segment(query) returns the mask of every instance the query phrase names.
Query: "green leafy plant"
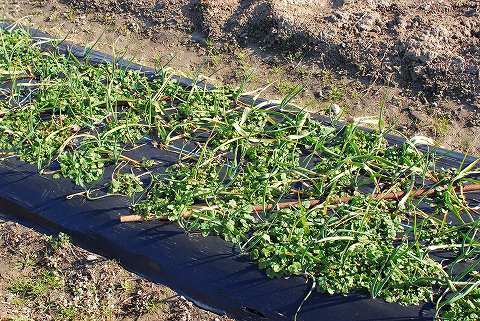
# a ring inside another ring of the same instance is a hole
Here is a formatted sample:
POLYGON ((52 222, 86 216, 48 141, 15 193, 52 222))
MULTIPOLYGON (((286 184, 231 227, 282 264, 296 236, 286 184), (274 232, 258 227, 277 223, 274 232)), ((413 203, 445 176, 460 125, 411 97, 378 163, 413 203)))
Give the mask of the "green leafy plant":
POLYGON ((131 197, 137 193, 142 192, 144 190, 142 182, 139 177, 131 173, 127 173, 123 174, 119 174, 115 175, 110 184, 110 191, 115 194, 122 194, 131 197))
POLYGON ((71 179, 77 184, 81 186, 85 186, 90 183, 97 181, 103 174, 105 161, 102 157, 100 153, 92 149, 85 150, 75 151, 61 154, 59 158, 61 175, 71 179))
POLYGON ((51 248, 55 251, 60 250, 58 249, 65 248, 69 243, 70 245, 70 237, 66 234, 61 232, 56 236, 49 236, 47 240, 51 248))
MULTIPOLYGON (((395 146, 388 143, 386 135, 392 132, 385 124, 381 113, 376 130, 365 131, 358 126, 367 119, 359 119, 336 126, 319 122, 291 103, 302 87, 290 85, 281 88, 286 97, 274 107, 269 102, 247 103, 242 99, 244 83, 235 88, 222 87, 207 89, 201 82, 184 88, 165 70, 160 70, 153 79, 138 71, 126 70, 114 63, 94 65, 87 60, 79 61, 74 55, 42 50, 25 30, 0 30, 0 81, 8 81, 8 90, 1 93, 5 99, 0 101, 0 149, 16 155, 25 161, 36 165, 43 174, 67 178, 88 190, 107 187, 110 193, 136 197, 131 211, 146 218, 165 218, 178 223, 187 231, 218 235, 233 243, 272 277, 302 275, 314 280, 317 290, 331 294, 363 291, 386 301, 407 304, 435 303, 438 318, 474 320, 478 318, 479 294, 478 266, 480 251, 478 210, 470 205, 463 193, 464 187, 479 183, 477 164, 462 164, 457 168, 443 169, 437 164, 442 155, 420 152, 413 138, 395 146), (147 144, 178 158, 174 165, 151 159, 132 159, 125 154, 147 144), (448 251, 452 259, 440 261, 436 255, 442 251, 448 251), (150 183, 144 187, 140 175, 149 175, 150 183), (104 173, 108 166, 115 168, 109 180, 104 173), (165 171, 154 171, 157 165, 165 166, 165 171), (24 80, 32 80, 27 86, 24 80)), ((27 282, 11 287, 18 293, 35 296, 42 291, 27 282)), ((335 102, 343 97, 343 88, 331 86, 326 97, 335 102)), ((330 84, 332 75, 326 73, 324 81, 330 84)), ((49 287, 47 280, 40 288, 49 287)))
POLYGON ((63 282, 61 278, 51 271, 46 271, 37 279, 22 279, 14 281, 8 288, 10 292, 19 296, 24 299, 34 299, 38 297, 46 295, 50 290, 55 289, 61 288, 63 286, 63 282))

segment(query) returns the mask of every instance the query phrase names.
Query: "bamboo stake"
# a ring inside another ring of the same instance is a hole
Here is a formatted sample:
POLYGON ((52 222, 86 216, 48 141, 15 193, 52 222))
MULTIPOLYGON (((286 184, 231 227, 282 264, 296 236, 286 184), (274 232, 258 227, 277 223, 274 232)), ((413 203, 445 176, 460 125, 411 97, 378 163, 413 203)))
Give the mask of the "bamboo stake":
POLYGON ((120 155, 119 157, 125 161, 130 163, 136 166, 140 166, 141 164, 142 163, 138 161, 129 157, 124 155, 120 155))
POLYGON ((142 216, 138 215, 124 215, 120 216, 120 222, 122 223, 135 222, 139 222, 144 221, 144 218, 142 216))
MULTIPOLYGON (((218 205, 208 206, 207 204, 203 204, 201 205, 197 205, 193 206, 190 210, 184 211, 181 215, 182 218, 186 218, 190 217, 193 213, 198 212, 209 210, 214 210, 219 208, 219 206, 218 205)), ((143 216, 139 215, 121 215, 120 217, 120 221, 121 223, 132 222, 141 222, 146 220, 143 216)), ((155 219, 162 220, 168 220, 164 217, 162 218, 157 218, 155 219)))
MULTIPOLYGON (((121 215, 120 218, 120 222, 123 223, 139 222, 148 221, 144 216, 132 214, 133 215, 121 215)), ((194 211, 189 210, 182 213, 181 217, 185 218, 189 217, 192 213, 194 211)), ((163 221, 168 219, 164 217, 161 218, 157 218, 155 219, 163 221)))
MULTIPOLYGON (((256 212, 275 209, 273 208, 281 209, 293 207, 299 207, 300 203, 299 201, 286 201, 275 204, 261 205, 257 205, 253 207, 253 211, 256 212)), ((380 193, 372 195, 375 200, 396 200, 400 199, 406 195, 409 191, 403 191, 401 192, 380 193)), ((411 197, 416 198, 427 196, 431 196, 436 193, 436 189, 428 189, 423 188, 419 189, 413 189, 410 194, 411 197)), ((480 184, 469 184, 467 185, 454 187, 456 193, 462 192, 467 192, 480 191, 480 184)), ((338 199, 334 204, 346 203, 352 199, 351 195, 338 199)), ((314 199, 309 201, 308 208, 314 207, 323 202, 318 199, 314 199)))
MULTIPOLYGON (((312 208, 322 203, 323 201, 319 199, 313 199, 311 200, 300 200, 280 202, 276 204, 256 205, 252 208, 252 213, 256 213, 264 211, 268 211, 276 209, 297 208, 303 203, 307 202, 307 208, 312 208)), ((380 193, 372 195, 375 200, 396 200, 400 199, 406 195, 409 191, 403 191, 401 192, 380 193)), ((410 193, 410 197, 417 198, 427 196, 431 196, 437 192, 438 190, 421 188, 422 189, 413 189, 410 193)), ((454 187, 454 191, 457 193, 480 191, 480 184, 469 184, 467 185, 454 187)), ((182 218, 187 218, 192 215, 196 211, 209 210, 218 208, 218 206, 211 206, 209 207, 205 204, 195 206, 196 210, 189 210, 182 213, 182 218)), ((140 222, 145 219, 139 215, 122 215, 120 218, 120 222, 140 222)), ((346 203, 352 199, 352 196, 345 196, 334 201, 333 204, 339 204, 346 203)))

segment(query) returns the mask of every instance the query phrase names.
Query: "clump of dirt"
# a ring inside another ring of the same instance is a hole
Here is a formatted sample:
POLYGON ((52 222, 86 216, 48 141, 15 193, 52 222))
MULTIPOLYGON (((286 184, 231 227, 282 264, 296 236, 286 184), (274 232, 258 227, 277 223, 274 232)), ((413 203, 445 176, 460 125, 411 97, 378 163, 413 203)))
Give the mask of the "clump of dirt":
POLYGON ((169 320, 200 321, 209 320, 222 321, 232 320, 199 309, 191 303, 168 288, 148 281, 123 269, 115 262, 84 250, 70 243, 67 235, 63 234, 53 237, 45 236, 16 223, 0 219, 0 320, 145 320, 169 320))
POLYGON ((253 39, 265 42, 269 40, 273 26, 271 17, 272 11, 271 1, 267 0, 249 1, 232 0, 224 1, 220 3, 215 0, 200 0, 200 5, 203 30, 211 39, 227 41, 233 41, 245 44, 253 39))
POLYGON ((137 32, 141 30, 144 35, 155 39, 157 27, 169 28, 182 31, 191 31, 198 27, 200 23, 198 15, 199 10, 196 1, 180 0, 166 0, 162 1, 150 0, 62 0, 61 2, 68 4, 87 12, 91 12, 104 13, 104 20, 115 19, 114 14, 121 14, 129 16, 130 22, 128 27, 133 31, 137 32))
POLYGON ((311 55, 317 58, 321 55, 325 65, 332 67, 348 66, 356 72, 389 82, 394 81, 407 83, 419 89, 428 90, 430 95, 449 95, 465 97, 472 100, 479 98, 480 84, 480 1, 419 1, 362 0, 358 1, 340 0, 287 0, 229 1, 219 5, 210 0, 200 0, 203 10, 205 30, 211 36, 217 38, 227 37, 245 41, 250 37, 259 40, 259 29, 263 43, 290 48, 307 47, 311 55), (253 9, 261 6, 263 9, 261 13, 253 9))

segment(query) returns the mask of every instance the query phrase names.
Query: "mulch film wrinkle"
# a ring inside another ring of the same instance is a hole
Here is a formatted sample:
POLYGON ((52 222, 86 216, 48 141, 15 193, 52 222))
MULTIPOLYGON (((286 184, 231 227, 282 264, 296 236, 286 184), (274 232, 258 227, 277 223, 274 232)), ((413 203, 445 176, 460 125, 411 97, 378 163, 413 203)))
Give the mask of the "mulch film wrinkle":
MULTIPOLYGON (((38 167, 25 162, 16 157, 5 157, 0 164, 0 211, 27 219, 39 225, 68 233, 77 242, 88 249, 118 260, 126 267, 153 280, 164 284, 190 299, 200 306, 219 313, 225 313, 239 320, 291 320, 298 313, 297 320, 433 320, 436 309, 432 303, 421 302, 416 305, 404 305, 396 303, 388 303, 381 299, 373 299, 362 291, 354 291, 347 295, 327 294, 315 291, 305 299, 315 285, 311 278, 294 273, 290 276, 277 275, 272 279, 233 244, 213 235, 203 236, 198 233, 185 233, 185 224, 189 224, 187 219, 176 224, 161 220, 150 220, 134 223, 120 223, 120 217, 131 212, 133 203, 141 208, 145 195, 137 185, 155 187, 152 177, 167 173, 171 167, 189 157, 198 157, 202 151, 197 144, 182 137, 171 141, 168 148, 158 148, 149 135, 139 139, 137 148, 127 149, 119 156, 123 162, 122 170, 138 178, 141 182, 128 180, 129 197, 121 196, 102 197, 100 193, 85 194, 85 189, 78 186, 85 183, 73 173, 70 179, 48 175, 60 171, 61 165, 56 159, 40 175, 38 167), (136 165, 141 160, 153 161, 155 165, 148 170, 136 165)), ((111 64, 115 58, 99 52, 63 42, 54 47, 47 40, 42 46, 43 51, 55 49, 62 53, 93 64, 111 64)), ((440 168, 464 168, 476 162, 475 158, 451 151, 422 145, 416 148, 427 154, 434 153, 439 157, 436 166, 440 168)), ((249 96, 242 96, 240 100, 243 106, 261 105, 266 110, 280 110, 287 108, 288 102, 274 103, 249 96)), ((142 71, 152 82, 158 74, 157 70, 116 59, 116 65, 121 68, 142 71)), ((95 186, 105 187, 118 170, 118 164, 106 162, 100 179, 95 181, 95 186)), ((171 76, 184 88, 200 87, 214 91, 214 86, 175 76, 171 76)), ((344 131, 347 125, 319 115, 312 115, 314 121, 344 131)), ((227 176, 237 155, 225 154, 230 162, 220 164, 219 177, 227 176)), ((389 146, 402 146, 405 142, 404 138, 386 135, 389 146)), ((467 193, 469 207, 477 207, 480 192, 467 193)), ((50 39, 48 35, 36 30, 29 30, 33 38, 40 41, 50 39)), ((79 133, 85 137, 96 131, 106 130, 96 123, 88 131, 79 133)), ((318 156, 312 157, 302 155, 298 161, 302 164, 319 160, 318 156)), ((439 260, 450 257, 448 253, 434 253, 439 260)), ((119 192, 126 193, 124 185, 118 185, 119 192)), ((364 186, 363 192, 370 193, 370 186, 364 186)), ((300 133, 291 139, 303 139, 300 133)), ((296 184, 295 189, 302 189, 301 184, 296 184)), ((77 162, 75 158, 62 161, 77 162)), ((331 240, 327 236, 322 242, 331 240)), ((297 196, 304 192, 297 190, 297 196)))

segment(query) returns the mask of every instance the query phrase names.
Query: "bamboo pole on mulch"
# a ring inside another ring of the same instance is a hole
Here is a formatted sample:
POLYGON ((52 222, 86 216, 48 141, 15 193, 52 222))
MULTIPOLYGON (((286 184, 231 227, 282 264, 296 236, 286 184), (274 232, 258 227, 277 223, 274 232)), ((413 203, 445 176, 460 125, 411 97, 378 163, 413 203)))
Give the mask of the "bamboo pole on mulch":
MULTIPOLYGON (((311 200, 303 200, 285 201, 274 204, 260 205, 255 205, 252 209, 252 213, 256 213, 264 211, 268 211, 278 209, 293 208, 297 208, 303 205, 304 202, 309 202, 306 208, 312 208, 322 203, 324 201, 316 198, 311 200)), ((404 197, 408 192, 411 197, 415 198, 431 196, 438 191, 434 189, 421 188, 410 191, 382 193, 373 194, 373 198, 377 200, 398 200, 404 197)), ((457 193, 480 191, 480 184, 469 184, 455 187, 454 190, 457 193)), ((144 217, 137 215, 122 215, 119 220, 123 223, 128 222, 136 222, 143 221, 144 217)), ((352 196, 347 196, 339 198, 332 203, 336 204, 346 203, 352 199, 352 196)), ((182 218, 187 218, 193 214, 195 210, 189 210, 182 213, 182 218)), ((196 206, 197 210, 195 211, 200 211, 203 209, 213 209, 205 204, 196 206)))
MULTIPOLYGON (((219 208, 220 207, 216 205, 212 206, 208 206, 207 204, 202 204, 200 205, 196 205, 192 207, 192 209, 183 212, 181 215, 182 218, 187 218, 191 216, 194 212, 197 212, 207 210, 211 210, 219 208)), ((140 222, 145 220, 144 216, 138 215, 121 215, 120 217, 120 221, 121 223, 134 222, 140 222)))
MULTIPOLYGON (((254 212, 266 211, 274 209, 282 209, 294 207, 299 207, 300 205, 299 201, 287 201, 283 202, 280 202, 276 204, 261 205, 257 205, 252 208, 254 212)), ((377 200, 396 200, 400 199, 406 195, 409 191, 404 191, 400 192, 380 193, 372 195, 372 197, 377 200)), ((410 196, 414 198, 424 197, 428 196, 432 196, 437 191, 434 189, 428 189, 422 188, 420 189, 414 189, 410 192, 410 196)), ((454 187, 455 193, 463 192, 467 192, 480 191, 480 184, 469 184, 467 185, 454 187)), ((353 198, 350 196, 346 196, 341 198, 334 202, 336 204, 346 203, 353 198)), ((307 207, 310 208, 314 207, 322 203, 322 200, 314 199, 309 201, 310 202, 307 207)))

